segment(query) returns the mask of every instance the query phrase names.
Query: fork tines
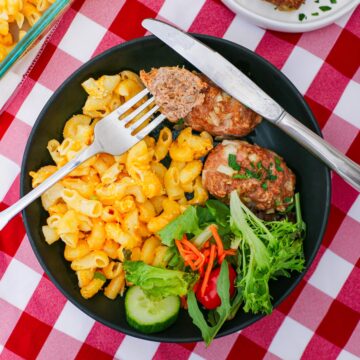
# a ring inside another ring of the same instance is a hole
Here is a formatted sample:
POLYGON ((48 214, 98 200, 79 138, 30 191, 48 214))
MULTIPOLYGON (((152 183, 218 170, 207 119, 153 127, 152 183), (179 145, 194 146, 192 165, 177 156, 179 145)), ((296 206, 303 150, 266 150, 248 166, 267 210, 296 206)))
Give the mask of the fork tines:
POLYGON ((140 140, 142 139, 157 127, 166 117, 162 114, 160 114, 154 119, 143 129, 136 134, 135 135, 138 140, 140 140))
MULTIPOLYGON (((155 104, 155 100, 153 96, 148 99, 142 104, 140 105, 130 113, 126 115, 129 110, 146 96, 149 94, 149 90, 146 88, 140 92, 122 105, 106 117, 107 119, 117 123, 123 127, 127 134, 134 136, 139 140, 143 138, 153 130, 166 118, 164 115, 160 114, 147 125, 145 127, 141 128, 146 120, 150 118, 154 113, 158 112, 159 106, 155 104), (138 118, 135 118, 143 112, 146 108, 151 106, 151 108, 143 115, 138 118), (128 123, 131 126, 127 126, 128 123), (140 132, 136 132, 137 129, 140 132), (125 116, 122 118, 120 117, 125 116)), ((101 122, 96 125, 105 126, 105 124, 101 122)))
MULTIPOLYGON (((147 107, 153 103, 154 101, 154 97, 152 97, 150 98, 136 109, 131 113, 121 120, 123 124, 124 125, 125 125, 133 119, 139 114, 147 107)), ((148 118, 151 114, 144 119, 142 118, 137 121, 142 120, 142 121, 148 118)), ((157 109, 154 112, 159 108, 158 106, 154 106, 151 110, 155 108, 157 109)))
MULTIPOLYGON (((136 134, 136 130, 141 127, 143 123, 159 110, 159 106, 155 105, 148 111, 142 116, 133 123, 128 129, 140 140, 148 134, 158 126, 166 117, 161 114, 151 121, 146 127, 142 129, 136 134)), ((129 114, 121 120, 121 124, 125 126, 133 120, 145 109, 153 104, 155 100, 153 96, 148 99, 142 104, 129 114)), ((127 111, 138 102, 142 99, 148 94, 149 94, 149 90, 145 88, 144 90, 139 93, 117 109, 119 116, 123 115, 127 111)))

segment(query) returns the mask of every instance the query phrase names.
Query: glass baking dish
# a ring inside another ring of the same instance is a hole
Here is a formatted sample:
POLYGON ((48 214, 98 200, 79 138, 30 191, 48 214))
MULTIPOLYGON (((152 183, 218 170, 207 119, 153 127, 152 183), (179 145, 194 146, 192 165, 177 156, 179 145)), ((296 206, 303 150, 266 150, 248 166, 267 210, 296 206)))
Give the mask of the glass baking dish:
POLYGON ((1 62, 0 60, 0 80, 4 75, 12 66, 16 61, 29 51, 31 47, 35 45, 41 38, 43 38, 50 29, 63 13, 69 6, 73 0, 56 0, 42 15, 38 21, 30 28, 25 35, 15 46, 1 62))

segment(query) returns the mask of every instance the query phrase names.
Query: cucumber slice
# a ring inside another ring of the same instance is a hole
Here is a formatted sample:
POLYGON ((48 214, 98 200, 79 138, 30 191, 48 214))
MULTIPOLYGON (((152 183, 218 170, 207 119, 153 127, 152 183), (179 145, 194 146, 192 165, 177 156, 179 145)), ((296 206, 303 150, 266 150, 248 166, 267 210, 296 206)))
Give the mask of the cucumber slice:
POLYGON ((176 296, 170 296, 160 300, 153 300, 147 297, 143 291, 139 286, 133 286, 127 290, 125 298, 125 307, 126 317, 129 325, 143 333, 152 333, 159 332, 167 328, 175 322, 178 316, 180 305, 180 299, 176 296))

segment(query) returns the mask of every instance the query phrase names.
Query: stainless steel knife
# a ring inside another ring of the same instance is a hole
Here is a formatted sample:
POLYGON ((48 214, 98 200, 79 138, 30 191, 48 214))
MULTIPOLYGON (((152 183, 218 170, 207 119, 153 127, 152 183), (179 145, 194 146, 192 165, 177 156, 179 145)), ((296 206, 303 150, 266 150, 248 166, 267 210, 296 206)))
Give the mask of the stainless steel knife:
POLYGON ((360 166, 340 152, 335 148, 309 129, 288 113, 250 79, 231 63, 218 53, 190 35, 177 28, 159 20, 151 19, 144 19, 141 25, 182 56, 199 70, 207 76, 216 84, 229 94, 280 128, 313 154, 319 158, 329 167, 336 172, 358 191, 360 191, 360 166))

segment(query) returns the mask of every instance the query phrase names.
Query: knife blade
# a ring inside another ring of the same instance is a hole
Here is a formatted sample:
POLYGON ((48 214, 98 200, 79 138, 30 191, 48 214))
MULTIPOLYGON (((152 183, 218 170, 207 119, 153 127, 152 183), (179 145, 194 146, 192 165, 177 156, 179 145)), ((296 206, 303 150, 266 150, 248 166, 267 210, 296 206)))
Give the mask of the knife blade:
POLYGON ((151 32, 192 64, 211 79, 215 83, 233 97, 268 120, 276 122, 282 115, 284 111, 282 107, 278 104, 251 80, 230 62, 218 53, 190 35, 160 20, 146 19, 142 23, 143 27, 151 32))

